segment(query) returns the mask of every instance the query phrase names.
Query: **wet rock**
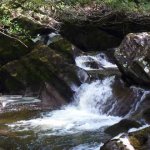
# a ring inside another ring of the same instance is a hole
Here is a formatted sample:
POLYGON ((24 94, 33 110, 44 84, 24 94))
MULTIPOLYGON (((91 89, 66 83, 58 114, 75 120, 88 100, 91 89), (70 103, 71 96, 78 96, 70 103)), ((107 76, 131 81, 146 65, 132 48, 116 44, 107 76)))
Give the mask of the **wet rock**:
POLYGON ((123 143, 116 141, 118 140, 114 140, 110 141, 100 148, 100 150, 129 150, 125 148, 127 147, 126 146, 122 144, 123 143))
POLYGON ((99 65, 96 61, 92 60, 94 61, 86 62, 85 61, 85 66, 90 67, 92 69, 99 69, 101 67, 99 65))
POLYGON ((149 112, 150 98, 150 94, 149 94, 150 92, 148 91, 144 91, 144 92, 139 102, 138 103, 137 107, 136 108, 132 113, 131 111, 130 117, 135 119, 137 120, 141 120, 139 121, 149 123, 149 112))
POLYGON ((126 132, 130 129, 133 128, 137 128, 141 127, 141 124, 133 120, 125 119, 121 120, 120 122, 109 127, 105 130, 105 133, 109 134, 113 136, 115 136, 121 133, 126 132))
POLYGON ((71 52, 68 52, 72 49, 67 49, 65 54, 65 49, 58 48, 54 50, 54 49, 50 48, 45 45, 39 43, 35 45, 31 52, 24 56, 23 56, 18 60, 11 61, 0 68, 0 92, 6 94, 16 94, 30 96, 34 96, 42 99, 43 101, 43 105, 48 106, 48 104, 52 107, 57 107, 71 101, 71 98, 73 94, 71 87, 72 84, 80 85, 80 81, 76 73, 76 68, 73 63, 71 56, 70 58, 71 52))
POLYGON ((115 54, 116 61, 118 66, 120 70, 123 74, 124 76, 129 82, 139 84, 145 86, 147 85, 148 87, 150 84, 150 59, 149 61, 150 53, 150 43, 149 45, 150 39, 150 34, 146 32, 144 32, 142 33, 133 34, 133 33, 128 34, 122 42, 120 46, 116 49, 115 54))
POLYGON ((141 99, 143 95, 143 91, 140 89, 134 87, 130 87, 125 84, 125 83, 120 77, 116 76, 114 79, 114 83, 113 81, 111 88, 112 86, 112 96, 110 101, 106 105, 104 113, 106 113, 110 115, 119 116, 130 116, 130 113, 135 111, 136 107, 140 106, 140 102, 141 99), (137 105, 138 103, 139 105, 137 105))
POLYGON ((87 71, 89 75, 93 76, 91 77, 96 77, 102 79, 106 77, 115 76, 119 76, 117 77, 121 76, 121 74, 119 70, 117 69, 119 68, 102 68, 104 69, 90 70, 87 71))
POLYGON ((146 123, 150 124, 150 108, 146 109, 143 111, 143 118, 145 119, 146 123))
POLYGON ((113 138, 107 142, 102 146, 101 150, 126 150, 130 149, 141 150, 149 150, 150 148, 150 136, 149 138, 150 132, 150 127, 145 127, 145 128, 137 130, 138 131, 131 132, 127 134, 123 134, 113 138), (114 149, 111 148, 113 147, 114 149))
POLYGON ((83 70, 85 69, 77 68, 77 73, 79 78, 82 83, 89 82, 90 80, 90 75, 86 72, 88 71, 83 70))

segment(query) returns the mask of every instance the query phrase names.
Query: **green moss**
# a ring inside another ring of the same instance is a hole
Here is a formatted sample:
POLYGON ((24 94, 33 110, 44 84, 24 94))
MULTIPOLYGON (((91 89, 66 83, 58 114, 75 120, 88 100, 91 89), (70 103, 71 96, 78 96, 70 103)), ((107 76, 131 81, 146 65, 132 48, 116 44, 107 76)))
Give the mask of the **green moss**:
POLYGON ((141 130, 130 133, 129 134, 129 138, 131 142, 135 148, 136 149, 145 149, 142 147, 145 147, 148 143, 147 142, 149 138, 150 130, 150 128, 148 127, 146 128, 145 128, 141 130))
POLYGON ((133 145, 135 149, 140 149, 141 145, 140 141, 136 138, 136 137, 132 136, 131 135, 130 140, 131 145, 133 145))

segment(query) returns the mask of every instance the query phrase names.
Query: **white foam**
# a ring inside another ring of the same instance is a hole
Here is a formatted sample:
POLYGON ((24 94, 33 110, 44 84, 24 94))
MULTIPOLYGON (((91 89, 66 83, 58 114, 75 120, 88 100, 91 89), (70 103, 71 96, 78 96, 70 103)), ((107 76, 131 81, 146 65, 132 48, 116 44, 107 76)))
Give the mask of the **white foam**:
POLYGON ((100 53, 100 54, 94 56, 88 55, 79 56, 75 58, 76 65, 81 68, 85 70, 97 70, 94 68, 92 68, 85 63, 90 62, 88 63, 92 62, 95 62, 98 66, 99 68, 97 69, 108 68, 117 68, 117 67, 116 65, 111 63, 112 62, 109 62, 107 57, 104 53, 100 53))
POLYGON ((132 128, 128 131, 129 133, 132 132, 138 131, 146 128, 150 126, 150 125, 147 124, 143 126, 138 128, 132 128))
POLYGON ((106 78, 105 80, 101 81, 96 81, 90 84, 82 84, 80 88, 77 91, 75 95, 75 101, 74 103, 64 107, 60 110, 56 110, 48 113, 44 115, 39 118, 26 121, 20 121, 12 125, 10 125, 13 129, 18 130, 28 130, 32 129, 36 132, 46 131, 50 131, 45 134, 52 135, 56 135, 71 134, 84 131, 91 131, 99 129, 99 128, 117 123, 121 118, 118 117, 108 116, 102 113, 102 108, 97 107, 97 105, 104 107, 106 102, 108 101, 110 96, 111 96, 111 83, 113 82, 114 78, 112 77, 110 78, 106 78))
POLYGON ((42 101, 33 97, 24 97, 21 95, 2 95, 4 96, 0 96, 0 102, 3 108, 7 106, 8 105, 20 104, 35 103, 40 102, 42 101))
POLYGON ((121 142, 122 144, 126 146, 127 150, 135 150, 133 146, 131 144, 127 136, 126 135, 122 135, 124 134, 122 133, 118 135, 111 140, 119 140, 116 142, 121 142))
POLYGON ((122 138, 120 138, 120 141, 125 145, 128 150, 135 150, 133 146, 131 144, 128 138, 126 136, 122 138))

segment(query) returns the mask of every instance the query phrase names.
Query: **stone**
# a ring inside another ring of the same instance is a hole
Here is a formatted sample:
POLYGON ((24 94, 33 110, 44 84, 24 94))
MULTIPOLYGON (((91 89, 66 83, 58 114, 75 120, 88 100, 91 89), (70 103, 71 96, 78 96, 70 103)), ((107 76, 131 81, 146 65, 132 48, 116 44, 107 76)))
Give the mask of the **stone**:
POLYGON ((106 142, 101 148, 100 150, 126 150, 131 149, 140 150, 138 149, 143 150, 149 150, 150 148, 150 136, 149 138, 150 131, 150 127, 146 127, 139 129, 128 133, 119 135, 106 142), (125 142, 122 141, 124 140, 125 142))
POLYGON ((141 124, 133 120, 125 119, 121 120, 120 122, 113 125, 107 128, 106 127, 105 133, 109 134, 113 136, 115 136, 121 133, 126 132, 130 129, 133 128, 138 128, 142 125, 141 124))
MULTIPOLYGON (((2 65, 0 69, 0 93, 5 94, 16 94, 30 96, 34 96, 40 98, 42 101, 43 106, 50 106, 50 108, 58 107, 67 103, 70 102, 74 92, 71 88, 71 85, 74 84, 78 86, 81 82, 77 75, 77 69, 74 64, 73 60, 71 56, 71 44, 56 41, 58 42, 52 44, 53 49, 41 43, 34 44, 30 50, 26 55, 22 55, 17 59, 13 60, 9 60, 6 64, 2 65), (63 45, 67 44, 67 46, 63 45), (64 48, 69 47, 66 49, 64 48), (70 50, 69 48, 70 45, 70 50)), ((10 45, 11 47, 11 42, 10 45)))
POLYGON ((118 48, 117 47, 114 55, 116 60, 116 62, 125 79, 133 84, 136 84, 144 86, 149 86, 150 84, 150 58, 149 60, 150 54, 150 33, 146 32, 141 32, 143 33, 131 33, 126 36, 118 48))

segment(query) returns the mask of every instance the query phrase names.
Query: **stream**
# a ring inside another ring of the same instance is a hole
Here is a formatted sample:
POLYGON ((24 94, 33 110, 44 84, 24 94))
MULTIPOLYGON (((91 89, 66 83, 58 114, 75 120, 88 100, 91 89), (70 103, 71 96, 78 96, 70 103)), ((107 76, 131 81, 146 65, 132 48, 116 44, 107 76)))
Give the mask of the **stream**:
MULTIPOLYGON (((112 85, 115 81, 115 76, 110 76, 103 79, 96 79, 91 82, 87 83, 82 83, 80 87, 75 87, 75 93, 73 97, 73 102, 65 106, 58 110, 39 112, 35 114, 30 118, 25 120, 18 121, 11 123, 6 123, 1 125, 4 126, 4 130, 9 131, 10 136, 0 136, 0 146, 3 149, 9 149, 7 143, 9 142, 13 149, 46 150, 99 150, 101 145, 109 139, 112 138, 103 131, 108 126, 112 125, 120 121, 123 117, 115 116, 111 116, 110 109, 107 112, 106 109, 107 105, 112 103, 113 99, 112 85)), ((94 56, 87 55, 85 56, 78 56, 75 60, 77 66, 85 70, 101 69, 108 68, 116 68, 116 65, 108 61, 107 57, 102 53, 94 56), (95 61, 97 65, 96 68, 92 68, 88 63, 92 61, 95 61)), ((3 107, 11 105, 13 106, 14 103, 28 103, 29 101, 35 103, 41 100, 31 98, 27 98, 16 96, 2 96, 1 99, 1 103, 3 107)))

